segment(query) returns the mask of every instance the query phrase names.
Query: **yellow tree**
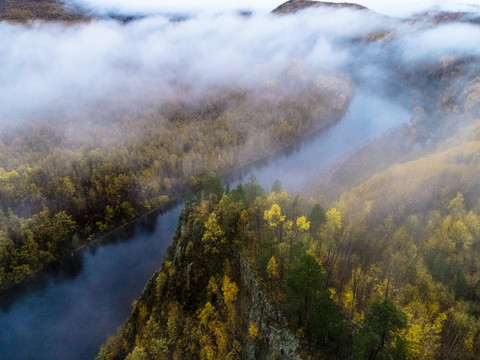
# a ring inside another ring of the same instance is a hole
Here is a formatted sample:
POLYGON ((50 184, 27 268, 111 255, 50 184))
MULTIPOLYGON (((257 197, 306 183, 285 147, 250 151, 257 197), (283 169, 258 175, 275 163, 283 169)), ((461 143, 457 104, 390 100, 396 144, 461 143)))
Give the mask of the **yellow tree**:
POLYGON ((267 273, 267 277, 271 280, 277 279, 279 277, 278 266, 277 262, 274 256, 272 256, 267 265, 267 269, 266 267, 267 273))
POLYGON ((272 256, 268 262, 266 269, 267 275, 267 277, 269 281, 269 287, 272 294, 271 294, 274 300, 278 300, 280 295, 278 289, 279 269, 275 256, 272 256))
POLYGON ((205 227, 205 231, 203 235, 202 240, 206 243, 205 248, 214 252, 218 252, 218 245, 221 240, 221 238, 224 234, 224 233, 220 226, 218 222, 218 217, 216 213, 212 212, 207 220, 204 225, 205 227))
POLYGON ((280 205, 276 204, 273 204, 269 210, 264 211, 264 218, 267 222, 270 228, 276 229, 280 241, 282 241, 283 229, 283 222, 285 221, 286 217, 285 215, 282 215, 282 211, 280 205))
POLYGON ((308 231, 310 228, 310 222, 308 221, 307 220, 305 216, 300 216, 302 217, 298 217, 296 222, 297 228, 300 231, 308 231))
POLYGON ((275 228, 280 224, 285 221, 286 217, 285 215, 282 215, 281 211, 281 207, 277 204, 273 204, 270 209, 265 211, 264 214, 264 218, 267 222, 270 227, 275 228))

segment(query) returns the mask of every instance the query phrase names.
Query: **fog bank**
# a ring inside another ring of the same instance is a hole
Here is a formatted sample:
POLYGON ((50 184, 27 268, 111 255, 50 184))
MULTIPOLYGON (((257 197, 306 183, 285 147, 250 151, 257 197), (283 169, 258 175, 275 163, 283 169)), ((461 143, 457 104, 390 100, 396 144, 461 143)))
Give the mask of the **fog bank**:
MULTIPOLYGON (((173 2, 153 0, 139 0, 135 1, 123 0, 65 0, 66 3, 73 3, 81 6, 100 14, 112 13, 127 14, 141 14, 145 15, 152 14, 188 14, 192 15, 200 13, 220 13, 236 11, 249 11, 261 14, 266 14, 283 3, 277 0, 253 1, 255 0, 207 0, 203 1, 187 0, 180 0, 173 2)), ((420 12, 428 10, 451 11, 480 11, 480 0, 464 0, 460 1, 448 0, 391 0, 387 1, 383 0, 366 0, 354 1, 328 0, 331 2, 353 2, 367 7, 381 14, 397 17, 405 17, 420 12)))
POLYGON ((462 24, 449 24, 436 27, 413 25, 382 17, 370 12, 317 8, 303 11, 293 16, 257 15, 244 17, 233 14, 203 14, 182 22, 171 22, 166 16, 154 16, 124 24, 115 21, 101 20, 71 26, 37 23, 27 27, 0 22, 0 36, 2 40, 0 51, 0 122, 16 122, 47 112, 60 110, 78 112, 85 106, 100 106, 108 99, 142 101, 146 98, 160 100, 176 94, 180 89, 188 91, 188 95, 197 94, 216 86, 237 87, 251 89, 261 87, 299 64, 310 74, 345 72, 368 81, 374 87, 381 89, 389 86, 394 75, 388 65, 393 57, 397 64, 439 60, 445 55, 480 55, 480 31, 478 26, 462 24), (384 32, 391 35, 380 41, 365 41, 370 35, 384 32))

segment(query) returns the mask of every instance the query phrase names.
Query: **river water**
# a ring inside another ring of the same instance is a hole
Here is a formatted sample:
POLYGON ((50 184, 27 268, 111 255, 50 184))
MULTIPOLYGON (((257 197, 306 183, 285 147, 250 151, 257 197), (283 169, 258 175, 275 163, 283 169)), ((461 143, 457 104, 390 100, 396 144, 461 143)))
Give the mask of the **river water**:
MULTIPOLYGON (((131 304, 140 294, 147 281, 162 264, 165 252, 173 237, 182 206, 180 202, 163 213, 143 218, 131 225, 121 228, 103 241, 88 246, 53 268, 47 269, 28 281, 0 295, 0 358, 5 360, 26 359, 93 359, 109 333, 113 334, 127 318, 131 310, 131 304)), ((276 179, 281 181, 284 189, 295 192, 304 188, 311 178, 324 176, 335 163, 372 138, 409 119, 409 112, 386 99, 364 92, 357 92, 348 112, 338 124, 319 134, 266 160, 238 171, 225 177, 232 187, 239 182, 247 182, 251 174, 255 176, 261 185, 268 189, 276 179)))

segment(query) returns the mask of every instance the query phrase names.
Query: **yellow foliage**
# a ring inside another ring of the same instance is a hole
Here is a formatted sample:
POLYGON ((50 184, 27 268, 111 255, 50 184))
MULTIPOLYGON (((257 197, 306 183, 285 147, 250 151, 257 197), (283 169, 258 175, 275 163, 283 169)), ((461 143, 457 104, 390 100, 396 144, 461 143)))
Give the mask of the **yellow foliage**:
POLYGON ((279 275, 278 270, 278 265, 274 256, 272 256, 267 265, 267 275, 269 279, 274 279, 278 278, 279 275))
POLYGON ((179 334, 180 330, 179 322, 181 315, 181 311, 180 304, 176 301, 169 303, 168 315, 167 320, 167 332, 171 341, 175 341, 177 338, 179 334))
POLYGON ((225 303, 228 304, 234 302, 236 299, 239 289, 235 282, 231 282, 228 276, 224 276, 223 281, 222 289, 224 300, 225 303))
POLYGON ((169 276, 173 276, 175 273, 175 269, 174 269, 172 261, 165 261, 165 265, 164 263, 165 268, 168 272, 169 276))
POLYGON ((215 313, 215 309, 213 305, 209 302, 207 302, 204 307, 200 312, 199 316, 198 317, 200 321, 203 326, 208 327, 209 323, 213 317, 215 313))
POLYGON ((474 213, 470 211, 466 216, 464 219, 464 222, 467 227, 469 232, 476 238, 480 237, 480 218, 474 213))
POLYGON ((209 295, 218 294, 219 289, 215 278, 213 277, 211 277, 207 286, 207 291, 209 295))
POLYGON ((352 290, 348 290, 343 293, 342 302, 342 304, 343 308, 349 312, 353 311, 354 308, 356 304, 355 305, 354 293, 352 290))
POLYGON ((220 323, 216 323, 214 328, 214 332, 216 340, 217 350, 218 354, 217 354, 219 358, 225 358, 228 342, 228 337, 227 332, 225 326, 225 324, 220 323))
POLYGON ((297 228, 301 231, 308 231, 310 227, 310 222, 308 221, 307 220, 305 216, 300 216, 302 217, 298 217, 296 222, 297 228))
POLYGON ((281 207, 277 204, 273 204, 270 210, 266 210, 264 213, 264 219, 266 220, 270 227, 275 227, 285 220, 286 216, 281 214, 281 207))
POLYGON ((439 346, 441 332, 445 321, 447 317, 445 313, 441 313, 433 312, 426 307, 423 303, 416 301, 412 301, 404 310, 408 319, 408 326, 404 333, 405 338, 409 343, 409 359, 434 359, 436 355, 436 351, 439 346))
POLYGON ((217 241, 224 233, 219 224, 218 223, 218 217, 216 213, 212 212, 209 217, 208 219, 205 223, 205 230, 204 234, 202 238, 203 241, 217 241))
POLYGON ((458 192, 455 198, 450 201, 448 206, 447 209, 451 211, 452 215, 459 215, 465 211, 464 198, 463 194, 460 192, 458 192))
POLYGON ((157 298, 160 298, 167 280, 167 276, 163 271, 161 272, 160 272, 156 278, 156 294, 157 298))
POLYGON ((286 220, 285 223, 284 227, 287 231, 291 231, 293 226, 293 221, 289 220, 286 220))
POLYGON ((471 246, 473 239, 467 228, 463 222, 462 220, 456 220, 452 225, 452 226, 450 230, 450 235, 454 240, 460 247, 467 248, 471 246))
POLYGON ((142 304, 139 309, 139 316, 141 321, 142 321, 147 317, 148 313, 148 309, 146 305, 142 304))
POLYGON ((268 206, 270 206, 274 204, 278 204, 280 207, 284 207, 291 203, 291 196, 287 191, 283 190, 279 192, 271 192, 267 198, 267 202, 268 206))
POLYGON ((258 326, 256 323, 252 322, 250 322, 249 329, 249 336, 254 340, 259 339, 260 335, 260 331, 258 326))
POLYGON ((365 204, 364 210, 364 214, 367 215, 371 212, 373 205, 373 201, 366 201, 365 204))
POLYGON ((327 226, 331 231, 335 231, 341 229, 342 227, 342 216, 340 212, 335 208, 332 208, 326 212, 327 226))
POLYGON ((211 345, 207 345, 203 347, 203 353, 204 353, 207 360, 215 360, 216 358, 215 356, 216 352, 213 346, 211 345))

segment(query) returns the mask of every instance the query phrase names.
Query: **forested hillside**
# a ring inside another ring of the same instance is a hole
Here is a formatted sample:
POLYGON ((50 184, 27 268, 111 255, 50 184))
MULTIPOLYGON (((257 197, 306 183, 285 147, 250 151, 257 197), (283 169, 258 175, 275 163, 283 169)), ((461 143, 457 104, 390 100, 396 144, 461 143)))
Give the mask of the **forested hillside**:
POLYGON ((81 115, 69 112, 43 115, 20 125, 3 124, 0 136, 0 270, 0 288, 20 282, 34 272, 90 240, 96 234, 102 233, 164 204, 173 197, 198 184, 209 174, 220 174, 264 157, 280 149, 306 134, 323 129, 339 120, 347 108, 351 97, 350 81, 345 76, 309 75, 301 69, 296 68, 282 78, 274 79, 262 89, 251 90, 229 89, 211 89, 211 95, 175 97, 167 100, 154 99, 138 106, 124 98, 122 103, 106 100, 102 106, 81 110, 81 115))
MULTIPOLYGON (((0 0, 0 30, 7 36, 0 57, 0 105, 0 292, 12 286, 11 308, 16 308, 16 284, 113 230, 183 197, 184 205, 176 233, 162 265, 146 285, 124 325, 99 349, 98 360, 195 359, 207 360, 240 359, 480 359, 480 315, 480 66, 478 13, 433 11, 405 18, 384 16, 356 4, 290 0, 265 17, 248 12, 183 14, 155 9, 125 14, 114 6, 92 9, 91 15, 68 1, 0 0), (350 127, 334 143, 326 136, 318 140, 333 145, 312 153, 301 175, 285 167, 285 175, 311 177, 301 195, 283 191, 280 178, 267 191, 254 178, 232 190, 221 179, 223 175, 273 155, 307 137, 342 126, 346 117, 350 127), (377 127, 390 130, 375 138, 371 135, 377 127), (394 113, 411 114, 410 123, 400 116, 394 113), (357 113, 349 113, 353 102, 357 113)), ((20 334, 27 327, 20 321, 3 333, 20 334)), ((60 339, 73 321, 58 324, 60 339)), ((18 343, 7 350, 22 357, 18 343)), ((163 260, 154 258, 152 268, 163 260)), ((40 287, 51 287, 48 279, 40 287)))
POLYGON ((321 358, 476 359, 480 355, 476 343, 480 335, 478 304, 480 299, 479 260, 480 212, 478 183, 464 183, 470 171, 478 171, 478 144, 461 151, 457 149, 393 168, 343 195, 333 207, 325 210, 317 203, 283 192, 278 182, 269 195, 253 180, 225 195, 218 179, 215 193, 205 193, 187 204, 181 217, 176 238, 161 270, 152 278, 119 335, 110 339, 100 352, 99 359, 197 359, 292 358, 296 356, 321 358), (390 183, 392 173, 398 174, 399 183, 409 182, 408 194, 390 183), (289 330, 296 335, 297 342, 283 335, 284 342, 276 343, 271 333, 283 334, 289 330), (445 171, 451 159, 466 159, 445 178, 445 171), (265 294, 269 305, 261 312, 254 311, 263 295, 257 294, 265 294), (255 275, 258 285, 248 282, 244 263, 255 275), (422 192, 422 184, 429 184, 432 192, 422 192), (476 201, 466 203, 463 191, 476 201), (284 354, 293 348, 297 353, 284 354))
POLYGON ((194 200, 190 197, 181 216, 178 230, 163 267, 154 276, 133 309, 132 315, 116 336, 110 338, 99 353, 98 359, 273 359, 277 358, 360 359, 478 359, 480 334, 480 124, 478 117, 480 107, 478 60, 474 57, 446 56, 421 68, 397 69, 405 83, 427 92, 418 97, 410 122, 371 142, 352 154, 333 170, 329 183, 307 189, 312 198, 306 199, 283 191, 277 181, 268 194, 253 180, 225 194, 219 183, 214 194, 206 190, 194 200), (248 280, 250 272, 259 283, 248 280))
MULTIPOLYGON (((290 358, 303 357, 353 359, 477 359, 480 355, 477 343, 480 337, 479 315, 480 289, 480 181, 479 170, 480 148, 480 125, 476 118, 478 102, 476 78, 463 89, 456 111, 450 114, 449 131, 434 131, 419 145, 409 137, 412 143, 403 155, 404 162, 389 167, 348 191, 329 206, 288 194, 276 182, 268 195, 254 180, 224 195, 219 183, 213 195, 206 191, 195 201, 189 200, 182 215, 176 237, 162 270, 155 275, 134 307, 133 314, 116 337, 112 337, 101 350, 98 359, 201 358, 290 358), (255 311, 262 296, 266 296, 268 304, 264 312, 255 311), (247 280, 245 266, 252 271, 259 284, 253 284, 247 280), (282 341, 274 342, 272 332, 279 334, 282 341), (297 337, 293 340, 283 333, 289 331, 297 337)), ((415 128, 427 121, 425 113, 416 109, 406 135, 416 133, 415 128)), ((377 150, 384 140, 380 139, 361 150, 362 154, 377 150)))

